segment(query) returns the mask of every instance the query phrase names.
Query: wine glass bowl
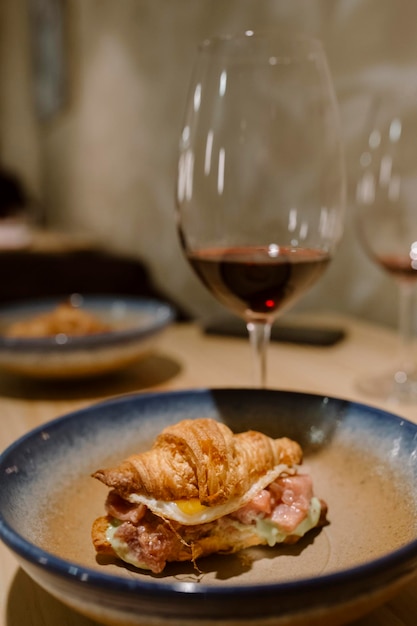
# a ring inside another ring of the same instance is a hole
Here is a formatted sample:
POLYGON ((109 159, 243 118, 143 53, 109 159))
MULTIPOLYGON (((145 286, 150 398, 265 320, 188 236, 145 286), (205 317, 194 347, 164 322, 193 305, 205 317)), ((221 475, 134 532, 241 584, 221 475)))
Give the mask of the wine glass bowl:
POLYGON ((414 323, 414 299, 417 283, 417 148, 415 137, 417 126, 417 93, 399 91, 395 93, 387 93, 375 100, 372 109, 371 120, 366 130, 364 145, 359 157, 360 173, 357 188, 357 214, 356 221, 359 238, 364 250, 372 261, 396 283, 399 291, 399 352, 396 363, 384 372, 359 380, 359 388, 367 394, 387 400, 411 402, 417 401, 417 369, 413 351, 414 323))
POLYGON ((259 384, 266 385, 265 357, 271 323, 291 306, 319 279, 332 257, 343 230, 344 174, 337 106, 324 51, 320 43, 302 36, 265 35, 248 31, 240 36, 210 39, 201 45, 192 78, 181 137, 177 186, 177 217, 180 240, 186 257, 203 283, 224 306, 245 320, 255 349, 259 384))

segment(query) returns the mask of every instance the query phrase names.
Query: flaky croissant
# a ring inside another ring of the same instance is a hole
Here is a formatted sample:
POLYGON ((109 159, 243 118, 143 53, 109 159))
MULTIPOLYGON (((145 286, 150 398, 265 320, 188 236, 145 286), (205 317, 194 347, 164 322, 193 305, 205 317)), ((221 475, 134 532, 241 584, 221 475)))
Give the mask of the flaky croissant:
POLYGON ((184 420, 163 430, 149 451, 130 456, 116 468, 95 471, 93 476, 111 488, 105 503, 106 514, 93 522, 91 534, 96 554, 114 556, 141 569, 161 573, 168 562, 189 561, 214 553, 232 553, 251 546, 295 542, 312 529, 323 525, 326 521, 327 504, 314 495, 312 479, 308 474, 297 472, 303 456, 300 446, 288 438, 273 439, 259 432, 251 431, 235 434, 223 423, 207 418, 184 420))
POLYGON ((207 506, 215 506, 242 495, 263 475, 279 465, 294 466, 302 462, 302 451, 297 443, 287 438, 273 439, 260 432, 251 431, 235 434, 224 424, 208 418, 202 418, 191 420, 185 420, 164 429, 156 439, 151 449, 143 453, 130 456, 116 468, 98 470, 92 475, 108 486, 114 489, 123 497, 128 498, 131 493, 152 497, 156 500, 171 501, 198 498, 201 504, 207 506))

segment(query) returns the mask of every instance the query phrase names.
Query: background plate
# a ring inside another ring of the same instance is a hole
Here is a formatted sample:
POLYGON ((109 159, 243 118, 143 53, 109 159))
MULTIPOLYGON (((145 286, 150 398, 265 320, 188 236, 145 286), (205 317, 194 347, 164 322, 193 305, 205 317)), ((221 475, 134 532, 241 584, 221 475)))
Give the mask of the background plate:
POLYGON ((15 374, 19 374, 37 378, 77 378, 104 374, 115 371, 127 366, 145 356, 153 346, 158 335, 174 318, 174 309, 168 304, 157 300, 116 296, 82 296, 77 294, 77 304, 114 327, 112 332, 80 336, 31 338, 7 337, 2 334, 12 322, 29 319, 41 313, 53 310, 63 299, 45 299, 5 306, 0 309, 0 368, 15 374))

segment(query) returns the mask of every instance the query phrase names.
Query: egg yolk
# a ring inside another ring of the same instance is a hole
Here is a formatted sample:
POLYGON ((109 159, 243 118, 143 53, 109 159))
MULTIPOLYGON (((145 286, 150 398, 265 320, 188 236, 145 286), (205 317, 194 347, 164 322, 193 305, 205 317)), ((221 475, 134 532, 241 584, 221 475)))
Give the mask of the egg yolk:
POLYGON ((174 502, 180 510, 185 514, 190 515, 194 515, 199 513, 203 511, 207 508, 206 506, 201 504, 197 498, 193 498, 188 500, 179 500, 174 502))

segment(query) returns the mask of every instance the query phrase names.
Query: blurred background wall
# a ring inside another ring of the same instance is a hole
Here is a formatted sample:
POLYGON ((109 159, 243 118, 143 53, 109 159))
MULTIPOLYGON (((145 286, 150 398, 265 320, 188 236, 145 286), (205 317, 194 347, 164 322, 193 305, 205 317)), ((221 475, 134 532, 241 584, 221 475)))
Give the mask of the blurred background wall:
POLYGON ((323 279, 296 309, 343 311, 395 326, 398 305, 394 283, 368 261, 358 244, 353 225, 357 163, 371 95, 389 83, 417 81, 417 2, 411 0, 130 0, 0 0, 0 163, 16 171, 41 207, 37 218, 43 227, 67 233, 86 234, 105 248, 143 259, 158 286, 198 317, 221 310, 193 275, 180 251, 175 227, 174 204, 177 147, 188 80, 197 43, 207 36, 244 29, 283 26, 319 36, 325 44, 340 106, 347 161, 348 191, 346 235, 337 255, 323 279), (39 87, 42 80, 37 63, 40 44, 51 58, 49 71, 58 83, 58 100, 44 93, 39 107, 39 87), (62 15, 63 39, 55 32, 40 32, 39 16, 54 28, 62 15))

